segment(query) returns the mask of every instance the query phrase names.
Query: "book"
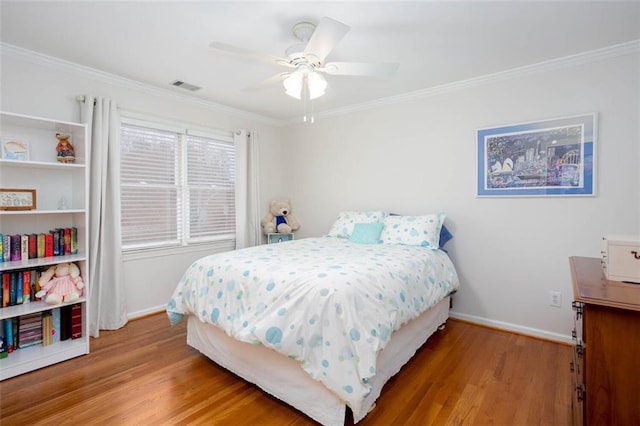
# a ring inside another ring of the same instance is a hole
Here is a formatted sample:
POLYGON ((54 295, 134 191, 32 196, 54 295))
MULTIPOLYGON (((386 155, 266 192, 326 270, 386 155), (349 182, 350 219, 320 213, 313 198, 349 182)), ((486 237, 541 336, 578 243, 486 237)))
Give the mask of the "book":
POLYGON ((61 313, 60 308, 54 308, 51 310, 52 328, 51 332, 52 338, 52 343, 60 342, 61 330, 61 313))
POLYGON ((28 237, 28 259, 37 258, 37 235, 35 234, 29 234, 28 237))
POLYGON ((3 248, 4 238, 3 234, 0 234, 0 262, 4 262, 4 253, 3 248))
POLYGON ((10 260, 13 261, 20 261, 22 260, 21 255, 21 235, 17 234, 11 236, 11 240, 10 241, 11 245, 10 250, 10 260))
POLYGON ((5 358, 8 356, 8 347, 5 332, 4 320, 0 320, 0 359, 5 358))
POLYGON ((7 348, 7 352, 9 353, 13 352, 14 348, 13 330, 13 326, 14 318, 9 318, 4 320, 3 324, 5 340, 5 344, 7 348))
POLYGON ((71 230, 71 254, 77 254, 78 252, 78 246, 77 231, 77 227, 72 227, 71 230))
POLYGON ((17 305, 23 303, 23 272, 21 271, 14 272, 14 273, 16 277, 15 304, 17 305))
POLYGON ((49 346, 51 343, 51 311, 46 311, 42 313, 42 346, 49 346))
POLYGON ((64 341, 70 339, 71 335, 71 305, 67 305, 59 308, 60 310, 60 341, 64 341))
POLYGON ((22 302, 20 302, 24 304, 26 303, 30 303, 31 299, 31 270, 23 270, 22 273, 23 278, 22 279, 22 302))
POLYGON ((16 305, 17 292, 17 273, 15 272, 11 272, 10 274, 11 280, 10 278, 9 297, 9 306, 12 306, 16 305))
POLYGON ((63 253, 60 254, 68 255, 71 254, 71 228, 64 228, 63 230, 62 228, 63 249, 63 253))
POLYGON ((44 256, 46 257, 50 257, 54 256, 54 249, 53 242, 54 244, 53 238, 53 234, 49 233, 48 233, 44 235, 45 241, 45 251, 44 256))
POLYGON ((60 236, 59 229, 54 230, 49 231, 51 232, 49 233, 53 235, 53 255, 56 256, 63 254, 60 250, 60 244, 61 246, 60 240, 60 236))
POLYGON ((3 237, 3 257, 4 261, 10 261, 10 254, 11 236, 5 234, 3 237))
POLYGON ((40 290, 38 283, 39 274, 37 270, 33 269, 30 272, 30 298, 31 302, 36 300, 35 294, 40 290))
POLYGON ((41 233, 37 235, 37 257, 40 258, 45 257, 45 235, 41 233))
POLYGON ((24 234, 25 235, 21 235, 21 260, 25 260, 29 258, 28 236, 28 235, 24 234))
POLYGON ((24 348, 42 344, 43 335, 42 334, 42 311, 25 315, 18 317, 18 348, 24 348))
POLYGON ((9 306, 10 300, 10 272, 4 272, 2 278, 2 306, 3 308, 9 306))
POLYGON ((71 338, 76 339, 81 338, 83 334, 82 331, 82 305, 78 303, 71 305, 71 338))
POLYGON ((42 273, 41 271, 34 270, 35 275, 33 279, 35 280, 34 289, 34 293, 33 300, 36 301, 41 300, 40 298, 35 296, 35 294, 41 290, 40 281, 40 277, 42 273))

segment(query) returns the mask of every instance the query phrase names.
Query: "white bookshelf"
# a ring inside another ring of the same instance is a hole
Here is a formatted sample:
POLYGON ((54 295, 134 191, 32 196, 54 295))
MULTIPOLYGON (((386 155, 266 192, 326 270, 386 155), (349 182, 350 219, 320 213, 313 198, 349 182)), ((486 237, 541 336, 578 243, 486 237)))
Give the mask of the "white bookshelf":
MULTIPOLYGON (((9 139, 27 141, 29 148, 29 160, 0 159, 0 188, 36 189, 37 208, 32 210, 0 210, 0 234, 21 234, 44 233, 56 228, 77 227, 78 254, 0 262, 0 273, 6 273, 26 269, 43 269, 59 263, 72 262, 79 266, 84 284, 83 295, 76 303, 82 304, 82 337, 58 342, 47 346, 38 345, 14 350, 6 358, 0 359, 0 381, 8 378, 89 353, 88 314, 88 296, 91 285, 88 281, 89 273, 88 251, 89 241, 88 209, 89 201, 89 140, 85 124, 59 121, 5 112, 0 112, 0 137, 3 142, 9 139), (75 163, 59 163, 56 158, 57 133, 68 134, 75 151, 75 163)), ((66 305, 49 305, 41 301, 33 302, 0 308, 0 321, 32 313, 45 311, 66 305)))

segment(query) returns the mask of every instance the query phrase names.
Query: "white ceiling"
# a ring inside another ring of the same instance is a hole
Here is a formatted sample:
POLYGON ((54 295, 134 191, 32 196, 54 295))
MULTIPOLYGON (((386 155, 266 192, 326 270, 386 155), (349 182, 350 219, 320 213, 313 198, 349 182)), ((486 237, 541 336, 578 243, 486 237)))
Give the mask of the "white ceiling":
POLYGON ((562 2, 538 1, 467 2, 447 1, 310 2, 134 1, 0 1, 1 42, 206 100, 279 120, 289 120, 301 115, 301 102, 287 96, 280 85, 258 91, 242 90, 286 69, 281 67, 215 51, 207 47, 210 42, 217 41, 256 51, 284 57, 284 50, 296 41, 291 31, 293 24, 302 21, 316 22, 326 15, 352 28, 328 57, 327 61, 396 62, 400 64, 397 74, 391 78, 330 76, 328 93, 314 102, 315 112, 326 112, 426 89, 445 84, 559 58, 617 44, 640 39, 640 1, 619 2, 567 1, 562 2), (203 89, 193 93, 169 87, 169 83, 177 79, 199 86, 203 89))

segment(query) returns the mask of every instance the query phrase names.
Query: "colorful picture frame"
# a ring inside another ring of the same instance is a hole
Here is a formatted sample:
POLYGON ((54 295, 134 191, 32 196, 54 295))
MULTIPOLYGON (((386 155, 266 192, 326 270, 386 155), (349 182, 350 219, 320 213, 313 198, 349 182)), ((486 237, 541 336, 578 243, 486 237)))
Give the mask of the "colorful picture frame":
POLYGON ((477 196, 482 197, 529 196, 595 196, 596 113, 590 114, 482 129, 477 131, 477 196))
POLYGON ((0 210, 31 210, 36 209, 36 189, 10 189, 0 188, 0 210))
POLYGON ((2 159, 8 160, 23 161, 29 161, 29 146, 28 142, 22 140, 3 138, 2 141, 2 159))

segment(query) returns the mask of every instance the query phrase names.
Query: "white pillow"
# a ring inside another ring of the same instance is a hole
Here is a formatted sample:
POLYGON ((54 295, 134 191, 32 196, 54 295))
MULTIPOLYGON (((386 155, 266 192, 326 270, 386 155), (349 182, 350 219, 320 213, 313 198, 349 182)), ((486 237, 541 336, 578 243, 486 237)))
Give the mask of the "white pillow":
POLYGON ((399 244, 420 246, 435 249, 439 248, 440 231, 445 217, 444 213, 433 214, 417 216, 389 216, 384 219, 384 228, 381 234, 380 238, 384 244, 399 244))
POLYGON ((344 211, 339 213, 337 218, 329 230, 328 236, 344 238, 348 238, 352 235, 355 223, 373 223, 382 222, 387 215, 385 212, 379 211, 358 212, 356 211, 344 211))

